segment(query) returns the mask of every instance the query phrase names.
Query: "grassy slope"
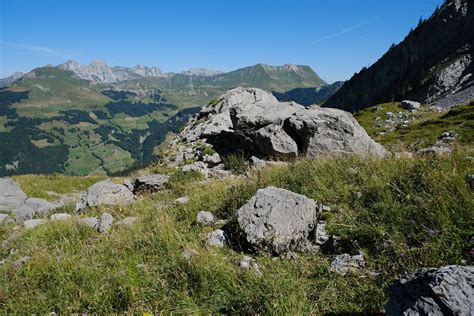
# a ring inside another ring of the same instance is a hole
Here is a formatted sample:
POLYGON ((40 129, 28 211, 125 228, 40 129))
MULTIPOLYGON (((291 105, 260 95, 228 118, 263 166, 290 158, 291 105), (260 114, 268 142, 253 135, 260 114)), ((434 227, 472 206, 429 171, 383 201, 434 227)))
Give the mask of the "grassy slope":
MULTIPOLYGON (((286 167, 275 167, 254 173, 248 178, 237 178, 199 183, 196 175, 179 173, 173 175, 169 190, 156 195, 144 197, 129 207, 106 208, 89 211, 86 216, 96 215, 105 210, 111 212, 116 219, 131 215, 141 218, 132 228, 113 227, 109 234, 100 235, 91 229, 77 226, 74 222, 50 223, 33 230, 19 233, 9 246, 17 250, 12 259, 27 255, 34 257, 20 270, 14 270, 10 259, 0 269, 0 306, 5 313, 89 312, 102 313, 129 311, 133 313, 145 312, 218 313, 271 313, 284 314, 342 312, 381 312, 386 301, 385 287, 401 272, 425 266, 473 263, 466 251, 474 246, 469 243, 474 233, 474 195, 465 178, 473 171, 473 162, 457 155, 437 160, 407 159, 363 160, 355 158, 339 158, 301 161, 286 167), (367 255, 368 271, 381 272, 378 277, 363 275, 336 276, 327 271, 333 255, 301 255, 298 260, 276 259, 264 254, 255 256, 262 268, 262 275, 240 269, 237 264, 241 254, 227 247, 220 249, 205 246, 205 235, 214 228, 197 226, 193 222, 199 210, 209 210, 222 219, 232 219, 234 213, 257 189, 269 185, 281 187, 306 195, 332 207, 332 212, 326 215, 330 232, 341 236, 345 251, 362 251, 367 255), (195 248, 199 254, 189 262, 181 258, 181 251, 187 248, 195 248), (172 200, 183 195, 190 196, 190 203, 184 206, 174 205, 172 200)), ((5 239, 7 229, 2 227, 0 233, 5 239)), ((5 257, 10 250, 3 248, 1 254, 5 257)))
POLYGON ((422 146, 426 146, 434 143, 443 132, 454 131, 459 135, 457 139, 461 145, 470 145, 474 143, 474 105, 474 101, 467 105, 460 105, 446 112, 434 112, 426 108, 414 113, 410 114, 410 118, 416 119, 410 122, 407 128, 399 126, 395 131, 381 136, 376 133, 381 132, 386 132, 386 128, 375 126, 377 116, 386 120, 386 112, 398 113, 398 111, 406 111, 402 109, 398 103, 388 103, 362 110, 353 115, 366 130, 370 136, 379 142, 390 147, 396 144, 409 144, 421 141, 422 146))

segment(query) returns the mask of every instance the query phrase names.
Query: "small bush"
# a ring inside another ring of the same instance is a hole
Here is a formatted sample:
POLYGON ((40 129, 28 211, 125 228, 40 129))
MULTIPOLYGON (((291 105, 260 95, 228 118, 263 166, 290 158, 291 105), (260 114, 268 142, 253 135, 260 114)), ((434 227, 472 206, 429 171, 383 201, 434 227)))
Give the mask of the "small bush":
POLYGON ((228 155, 223 158, 223 162, 225 166, 226 169, 236 174, 244 174, 249 168, 249 167, 248 163, 243 154, 241 154, 235 153, 237 154, 232 154, 228 155))

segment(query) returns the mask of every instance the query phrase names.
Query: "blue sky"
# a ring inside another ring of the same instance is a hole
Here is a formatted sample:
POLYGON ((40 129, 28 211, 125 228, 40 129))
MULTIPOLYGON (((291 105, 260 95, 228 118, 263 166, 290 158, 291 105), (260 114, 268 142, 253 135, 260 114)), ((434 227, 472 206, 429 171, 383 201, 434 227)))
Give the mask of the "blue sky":
POLYGON ((409 30, 417 24, 420 17, 428 18, 442 0, 154 0, 114 0, 0 0, 0 77, 4 77, 16 71, 28 71, 35 67, 50 64, 56 65, 72 58, 84 64, 94 60, 104 60, 110 65, 132 66, 138 64, 157 66, 166 71, 177 71, 200 67, 226 71, 258 63, 277 65, 290 63, 310 65, 322 78, 329 82, 347 79, 354 73, 376 61, 392 43, 397 43, 403 39, 409 30))

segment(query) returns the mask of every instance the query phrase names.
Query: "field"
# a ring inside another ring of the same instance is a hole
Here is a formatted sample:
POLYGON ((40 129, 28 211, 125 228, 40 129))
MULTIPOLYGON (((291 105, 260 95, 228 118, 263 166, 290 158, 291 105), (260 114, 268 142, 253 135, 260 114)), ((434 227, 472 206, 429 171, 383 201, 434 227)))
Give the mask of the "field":
MULTIPOLYGON (((469 251, 473 248, 474 206, 473 191, 466 178, 473 170, 473 161, 464 158, 463 152, 457 152, 452 156, 439 159, 385 159, 363 160, 356 158, 332 158, 298 161, 285 167, 274 167, 252 172, 249 176, 203 182, 199 174, 174 172, 168 189, 158 194, 145 196, 129 207, 102 208, 88 211, 84 216, 92 216, 108 210, 116 220, 129 216, 136 216, 140 219, 131 227, 113 227, 109 234, 102 235, 87 227, 79 226, 73 221, 45 224, 33 230, 16 233, 9 227, 2 227, 2 239, 12 236, 7 248, 3 248, 1 256, 6 256, 11 247, 17 250, 1 267, 0 306, 5 313, 121 313, 262 313, 292 314, 357 313, 381 313, 387 298, 385 289, 401 272, 421 267, 451 264, 472 264, 474 259, 469 251), (220 219, 233 220, 235 211, 259 189, 269 185, 282 187, 305 195, 330 206, 332 211, 326 214, 329 232, 341 237, 341 251, 352 253, 360 251, 365 254, 367 265, 363 273, 340 276, 329 273, 329 265, 335 253, 325 252, 315 255, 300 254, 296 259, 251 253, 261 267, 261 273, 239 268, 238 263, 243 254, 227 245, 223 249, 206 246, 205 235, 216 227, 197 226, 194 221, 199 210, 211 211, 220 219), (33 257, 21 270, 14 268, 11 262, 23 256, 33 257), (180 255, 184 249, 195 249, 198 254, 187 261, 180 255), (173 199, 186 195, 191 199, 187 205, 176 205, 173 199)), ((28 194, 44 197, 47 190, 61 192, 81 190, 101 178, 82 178, 25 176, 16 178, 28 194)))

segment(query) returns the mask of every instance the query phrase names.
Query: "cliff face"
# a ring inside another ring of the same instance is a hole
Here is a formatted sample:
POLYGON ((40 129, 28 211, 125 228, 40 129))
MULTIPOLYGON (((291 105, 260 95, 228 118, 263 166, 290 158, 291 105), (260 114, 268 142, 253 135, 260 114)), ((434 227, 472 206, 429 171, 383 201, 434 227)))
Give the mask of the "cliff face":
POLYGON ((362 70, 343 85, 343 87, 326 102, 325 106, 355 111, 377 104, 394 100, 410 99, 422 102, 434 102, 448 97, 459 100, 463 98, 452 98, 454 94, 472 96, 474 65, 473 61, 474 51, 474 0, 448 0, 443 6, 434 12, 430 18, 422 23, 414 30, 399 44, 390 48, 386 54, 370 67, 362 70))

